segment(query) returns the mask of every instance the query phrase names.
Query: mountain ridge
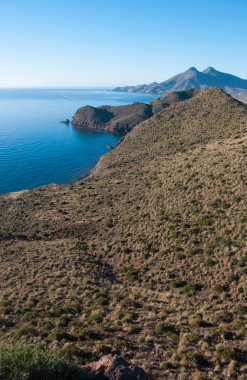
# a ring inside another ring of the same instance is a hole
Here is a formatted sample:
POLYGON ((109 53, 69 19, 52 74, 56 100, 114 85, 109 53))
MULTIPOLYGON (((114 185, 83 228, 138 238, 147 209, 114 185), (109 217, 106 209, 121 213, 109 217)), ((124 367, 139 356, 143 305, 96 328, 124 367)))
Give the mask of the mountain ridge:
POLYGON ((159 83, 153 82, 155 83, 132 86, 115 87, 112 91, 117 91, 156 94, 160 94, 164 95, 168 92, 175 91, 189 90, 191 88, 199 89, 211 87, 220 87, 224 89, 235 97, 242 101, 247 101, 247 80, 238 77, 234 75, 221 72, 211 67, 206 68, 205 70, 200 72, 195 67, 191 67, 184 72, 177 74, 169 79, 159 83))

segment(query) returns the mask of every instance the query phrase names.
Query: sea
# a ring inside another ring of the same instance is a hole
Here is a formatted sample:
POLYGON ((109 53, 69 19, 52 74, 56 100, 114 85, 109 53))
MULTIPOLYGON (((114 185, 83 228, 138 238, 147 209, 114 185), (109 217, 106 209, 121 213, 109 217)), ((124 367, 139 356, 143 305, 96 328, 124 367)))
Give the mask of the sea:
POLYGON ((108 89, 77 89, 0 89, 0 194, 34 188, 52 183, 63 184, 70 183, 83 177, 92 171, 100 157, 108 151, 110 146, 114 146, 122 137, 121 135, 98 131, 88 130, 79 130, 72 126, 61 123, 62 120, 71 119, 78 108, 87 105, 97 106, 102 105, 122 105, 137 102, 148 102, 157 97, 157 95, 125 93, 114 92, 108 89))

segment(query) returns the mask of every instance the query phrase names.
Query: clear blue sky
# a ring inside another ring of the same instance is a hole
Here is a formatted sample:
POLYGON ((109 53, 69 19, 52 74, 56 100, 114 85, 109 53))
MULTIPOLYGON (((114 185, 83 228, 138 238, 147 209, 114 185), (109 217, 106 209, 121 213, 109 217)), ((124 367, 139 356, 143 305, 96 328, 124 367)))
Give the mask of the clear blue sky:
POLYGON ((148 83, 154 81, 162 81, 179 72, 183 71, 192 65, 202 70, 209 66, 247 78, 247 0, 66 0, 0 0, 0 87, 57 86, 111 86, 129 84, 148 83))

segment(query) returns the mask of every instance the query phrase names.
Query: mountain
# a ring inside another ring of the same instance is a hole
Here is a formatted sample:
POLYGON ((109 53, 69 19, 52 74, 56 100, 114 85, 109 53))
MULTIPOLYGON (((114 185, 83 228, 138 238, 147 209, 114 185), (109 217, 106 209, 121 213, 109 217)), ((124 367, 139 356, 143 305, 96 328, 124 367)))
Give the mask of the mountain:
POLYGON ((163 82, 159 83, 155 83, 133 86, 118 87, 112 90, 115 91, 132 92, 143 93, 164 94, 168 92, 175 91, 189 90, 191 88, 199 89, 216 86, 225 89, 229 93, 240 100, 247 101, 247 80, 242 79, 233 75, 225 73, 218 71, 211 67, 209 67, 202 72, 198 71, 194 66, 182 73, 178 74, 171 78, 163 82))
POLYGON ((133 129, 136 125, 149 118, 163 109, 166 108, 175 103, 189 99, 197 93, 197 90, 192 89, 187 91, 178 91, 166 94, 165 96, 152 101, 148 104, 142 103, 134 103, 129 105, 119 106, 109 106, 109 105, 97 107, 85 106, 78 109, 72 119, 72 124, 78 128, 85 128, 109 131, 117 133, 125 134, 133 129))
MULTIPOLYGON (((245 298, 247 237, 246 233, 247 197, 246 189, 247 177, 246 165, 247 143, 247 106, 234 99, 219 88, 202 89, 190 99, 174 104, 141 123, 128 133, 117 147, 103 157, 90 177, 65 186, 53 185, 29 191, 0 196, 0 295, 0 348, 17 341, 33 346, 46 345, 50 351, 60 351, 82 365, 108 354, 124 356, 134 366, 140 366, 154 379, 233 379, 246 377, 246 305, 245 298)), ((24 373, 26 361, 19 354, 18 359, 24 373)))

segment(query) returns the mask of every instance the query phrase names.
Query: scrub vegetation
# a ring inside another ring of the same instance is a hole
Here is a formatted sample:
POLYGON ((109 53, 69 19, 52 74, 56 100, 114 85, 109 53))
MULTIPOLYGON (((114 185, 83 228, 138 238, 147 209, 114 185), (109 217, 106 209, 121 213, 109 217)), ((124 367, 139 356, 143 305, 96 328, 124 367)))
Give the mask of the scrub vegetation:
POLYGON ((223 379, 228 378, 242 380, 246 378, 246 288, 247 209, 246 204, 247 160, 247 107, 217 88, 200 91, 193 99, 171 106, 134 128, 114 150, 103 157, 91 176, 68 186, 53 185, 26 192, 2 196, 0 210, 1 219, 0 234, 1 242, 0 265, 1 288, 0 303, 0 372, 4 358, 15 361, 16 356, 9 355, 9 345, 19 343, 33 347, 48 347, 52 359, 46 359, 46 351, 39 351, 49 371, 55 371, 59 359, 66 370, 74 367, 65 360, 52 355, 57 349, 82 364, 106 354, 120 355, 143 368, 156 379, 223 379))

